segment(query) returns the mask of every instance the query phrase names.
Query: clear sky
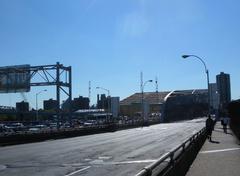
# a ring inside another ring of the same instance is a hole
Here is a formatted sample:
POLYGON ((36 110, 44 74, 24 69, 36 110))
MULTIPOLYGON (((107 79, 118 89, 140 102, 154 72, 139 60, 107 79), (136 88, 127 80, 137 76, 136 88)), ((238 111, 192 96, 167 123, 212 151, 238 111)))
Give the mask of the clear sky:
MULTIPOLYGON (((140 71, 144 72, 144 80, 153 79, 157 76, 159 81, 159 91, 182 89, 206 88, 207 84, 203 65, 195 58, 181 59, 181 54, 195 54, 202 58, 206 63, 210 73, 210 82, 216 82, 216 75, 223 71, 231 75, 232 100, 240 98, 240 61, 239 57, 240 47, 240 9, 240 0, 234 0, 117 0, 43 0, 39 1, 33 0, 0 0, 0 66, 24 64, 39 65, 54 64, 58 61, 66 66, 73 66, 73 96, 88 96, 88 81, 92 81, 92 103, 95 103, 97 93, 106 93, 95 89, 97 85, 111 90, 111 96, 118 96, 122 99, 140 90, 140 71)), ((0 94, 0 105, 14 105, 18 101, 22 99, 20 94, 0 94)), ((26 93, 27 99, 32 103, 31 107, 35 107, 35 93, 45 88, 32 88, 30 93, 26 93)), ((48 88, 47 92, 41 95, 39 99, 55 98, 55 88, 48 88)), ((145 91, 155 91, 154 84, 149 84, 145 87, 145 91)))

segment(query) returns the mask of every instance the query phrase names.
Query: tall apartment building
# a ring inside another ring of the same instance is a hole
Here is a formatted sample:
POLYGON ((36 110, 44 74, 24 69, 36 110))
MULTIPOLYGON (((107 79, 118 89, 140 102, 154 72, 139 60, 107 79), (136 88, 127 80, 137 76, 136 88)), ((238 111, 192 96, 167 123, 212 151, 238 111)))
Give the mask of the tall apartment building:
POLYGON ((223 72, 220 73, 220 74, 216 76, 217 86, 219 95, 220 105, 220 109, 222 112, 226 111, 227 105, 230 103, 231 99, 231 92, 230 79, 230 75, 223 72))

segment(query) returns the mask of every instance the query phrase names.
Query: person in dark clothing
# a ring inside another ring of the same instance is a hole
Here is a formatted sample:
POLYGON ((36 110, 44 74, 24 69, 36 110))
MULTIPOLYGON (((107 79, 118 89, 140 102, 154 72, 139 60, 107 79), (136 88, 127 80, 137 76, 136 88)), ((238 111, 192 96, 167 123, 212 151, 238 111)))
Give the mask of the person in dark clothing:
POLYGON ((211 135, 212 137, 212 132, 214 128, 214 122, 210 115, 209 115, 206 121, 206 125, 207 139, 211 142, 212 140, 211 135))
POLYGON ((225 116, 221 121, 221 123, 223 127, 224 133, 228 134, 227 133, 227 126, 229 122, 229 118, 225 116))

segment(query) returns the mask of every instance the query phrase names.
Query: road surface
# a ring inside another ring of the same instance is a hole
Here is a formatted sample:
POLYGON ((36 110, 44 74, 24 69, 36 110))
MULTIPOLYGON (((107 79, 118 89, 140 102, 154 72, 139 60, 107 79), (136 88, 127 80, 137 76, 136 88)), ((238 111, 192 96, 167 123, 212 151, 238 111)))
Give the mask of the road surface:
POLYGON ((72 138, 56 140, 51 140, 42 142, 3 147, 0 147, 0 176, 13 176, 17 175, 26 176, 94 176, 100 175, 98 176, 123 176, 134 175, 140 171, 145 166, 158 159, 161 155, 174 148, 188 138, 201 129, 204 125, 204 119, 198 119, 196 120, 174 123, 153 125, 153 126, 132 129, 106 133, 91 135, 72 138))

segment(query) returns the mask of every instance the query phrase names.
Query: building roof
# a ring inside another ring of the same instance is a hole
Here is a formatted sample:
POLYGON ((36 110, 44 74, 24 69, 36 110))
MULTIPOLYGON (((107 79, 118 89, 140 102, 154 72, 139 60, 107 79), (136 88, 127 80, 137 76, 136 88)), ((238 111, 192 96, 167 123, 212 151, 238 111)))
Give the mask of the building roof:
MULTIPOLYGON (((159 104, 164 102, 164 97, 171 92, 167 91, 165 92, 144 92, 144 99, 150 104, 159 104)), ((133 103, 141 103, 141 99, 142 95, 141 93, 136 93, 124 99, 120 102, 120 105, 129 105, 133 103)))
MULTIPOLYGON (((144 92, 144 97, 145 101, 149 103, 150 104, 161 104, 165 102, 168 97, 184 95, 194 94, 198 94, 207 93, 207 89, 192 89, 190 90, 176 90, 172 91, 156 92, 144 92)), ((136 93, 126 98, 121 101, 120 100, 120 105, 129 105, 135 103, 141 103, 141 99, 142 95, 141 93, 136 93)))

